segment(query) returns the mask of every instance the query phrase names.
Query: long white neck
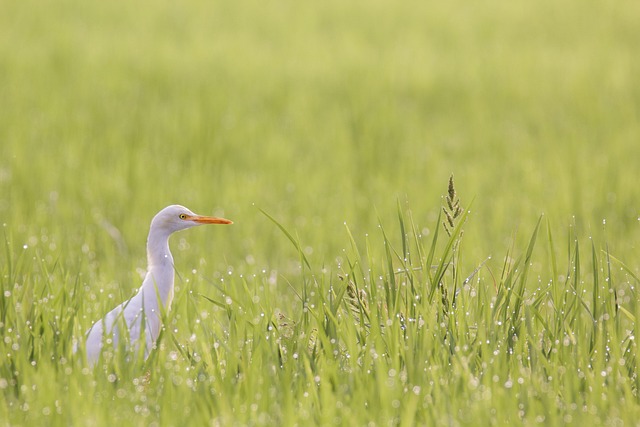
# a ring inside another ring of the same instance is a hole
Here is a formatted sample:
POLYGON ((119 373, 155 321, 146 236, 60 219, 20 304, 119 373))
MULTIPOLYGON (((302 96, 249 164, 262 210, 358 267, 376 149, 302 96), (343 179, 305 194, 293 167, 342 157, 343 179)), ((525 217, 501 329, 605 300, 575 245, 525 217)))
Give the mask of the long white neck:
POLYGON ((144 289, 144 294, 149 294, 146 298, 156 295, 156 287, 164 308, 170 303, 173 296, 174 274, 173 258, 169 248, 168 242, 170 233, 154 227, 152 223, 147 240, 147 248, 148 270, 147 277, 142 286, 150 289, 144 289))
POLYGON ((168 240, 170 234, 154 227, 152 225, 150 229, 147 241, 147 258, 149 270, 155 266, 166 266, 167 264, 173 266, 173 258, 169 248, 168 240))

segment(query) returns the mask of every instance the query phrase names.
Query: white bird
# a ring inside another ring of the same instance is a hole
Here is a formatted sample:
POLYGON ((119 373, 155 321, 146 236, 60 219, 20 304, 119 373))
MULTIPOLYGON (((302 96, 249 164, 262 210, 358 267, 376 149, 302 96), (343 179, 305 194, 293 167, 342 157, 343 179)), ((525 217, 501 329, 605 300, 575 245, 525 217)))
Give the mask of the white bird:
POLYGON ((137 294, 112 310, 102 319, 93 324, 87 333, 85 343, 87 362, 93 366, 99 358, 105 340, 112 339, 113 347, 117 346, 123 332, 128 334, 124 341, 127 348, 137 351, 141 344, 145 346, 144 353, 145 360, 154 346, 161 329, 162 313, 169 310, 174 292, 174 265, 168 242, 169 236, 174 232, 204 224, 232 224, 232 221, 222 218, 197 215, 185 207, 178 205, 172 205, 163 209, 152 219, 147 241, 147 252, 148 266, 146 275, 137 294))

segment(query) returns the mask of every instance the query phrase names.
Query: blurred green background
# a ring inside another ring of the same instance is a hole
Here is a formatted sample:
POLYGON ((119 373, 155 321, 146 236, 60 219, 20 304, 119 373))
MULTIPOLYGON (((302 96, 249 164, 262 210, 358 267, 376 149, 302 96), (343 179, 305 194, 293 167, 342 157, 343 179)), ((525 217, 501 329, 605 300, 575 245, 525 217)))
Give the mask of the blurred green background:
POLYGON ((208 261, 205 277, 230 267, 239 271, 268 268, 295 271, 298 255, 276 227, 258 211, 263 208, 299 237, 308 256, 318 265, 332 265, 348 244, 345 221, 359 240, 367 233, 376 234, 378 221, 391 229, 397 221, 397 203, 409 208, 424 233, 432 232, 451 172, 464 205, 475 199, 465 235, 466 262, 474 266, 487 256, 504 254, 514 233, 527 239, 540 213, 545 213, 560 242, 571 224, 579 235, 597 235, 608 241, 612 252, 639 270, 640 206, 640 84, 640 2, 537 1, 533 2, 299 1, 183 2, 137 0, 108 2, 3 0, 0 18, 0 221, 12 246, 31 245, 72 272, 85 269, 88 261, 99 273, 98 281, 138 282, 129 280, 144 263, 144 242, 151 217, 164 206, 179 202, 200 213, 223 215, 235 221, 235 226, 187 233, 174 240, 191 249, 176 259, 179 269, 192 266, 186 255, 208 261))

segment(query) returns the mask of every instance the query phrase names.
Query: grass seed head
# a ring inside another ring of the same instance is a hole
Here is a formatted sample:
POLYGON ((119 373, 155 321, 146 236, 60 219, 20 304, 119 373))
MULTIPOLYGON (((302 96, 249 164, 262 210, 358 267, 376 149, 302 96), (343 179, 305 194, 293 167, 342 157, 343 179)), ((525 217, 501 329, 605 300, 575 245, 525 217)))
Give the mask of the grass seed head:
POLYGON ((445 221, 443 221, 443 225, 446 232, 449 236, 455 227, 455 219, 459 217, 462 213, 462 209, 460 205, 460 200, 457 195, 454 182, 453 174, 449 177, 448 188, 447 194, 445 198, 446 202, 446 206, 443 206, 443 211, 445 215, 445 221))

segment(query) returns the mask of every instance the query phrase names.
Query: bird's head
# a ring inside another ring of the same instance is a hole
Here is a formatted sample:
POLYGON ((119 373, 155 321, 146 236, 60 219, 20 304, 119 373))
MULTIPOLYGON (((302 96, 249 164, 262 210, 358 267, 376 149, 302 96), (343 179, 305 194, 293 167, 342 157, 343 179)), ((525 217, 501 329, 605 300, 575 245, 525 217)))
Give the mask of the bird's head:
POLYGON ((232 224, 232 221, 223 218, 199 215, 194 213, 186 207, 178 205, 170 205, 159 212, 153 219, 151 223, 151 228, 162 229, 170 233, 200 225, 209 224, 232 224))

